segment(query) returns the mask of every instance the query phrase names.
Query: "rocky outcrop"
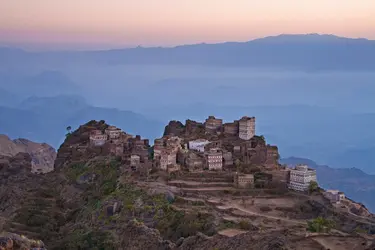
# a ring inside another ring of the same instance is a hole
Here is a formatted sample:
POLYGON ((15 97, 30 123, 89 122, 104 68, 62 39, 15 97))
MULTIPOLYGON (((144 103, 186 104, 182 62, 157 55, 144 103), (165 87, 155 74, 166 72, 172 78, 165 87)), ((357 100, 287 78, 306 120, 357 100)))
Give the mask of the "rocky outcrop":
POLYGON ((167 136, 177 136, 181 137, 185 132, 185 126, 179 121, 177 121, 173 120, 175 121, 170 121, 168 125, 165 127, 164 134, 162 135, 167 136))
POLYGON ((174 249, 175 245, 169 241, 162 239, 158 230, 153 229, 148 227, 141 223, 134 221, 130 221, 127 225, 120 233, 121 237, 121 249, 132 250, 150 249, 161 250, 170 250, 174 249))
POLYGON ((0 250, 22 250, 31 249, 46 250, 44 243, 42 242, 43 241, 30 239, 22 235, 15 234, 11 233, 4 233, 0 235, 0 250))
POLYGON ((103 121, 98 122, 93 120, 84 125, 81 126, 75 131, 69 135, 67 137, 63 144, 59 148, 57 153, 57 157, 55 161, 55 168, 57 169, 61 168, 64 164, 68 165, 71 163, 75 163, 84 162, 91 158, 93 158, 100 155, 105 156, 110 154, 110 149, 108 145, 104 145, 100 147, 89 147, 90 141, 90 133, 95 130, 103 131, 109 126, 103 121))
POLYGON ((34 173, 42 173, 44 174, 53 171, 54 167, 54 162, 56 157, 56 153, 54 148, 47 144, 43 143, 37 143, 24 139, 20 139, 12 140, 4 135, 0 135, 0 156, 10 157, 14 157, 19 153, 25 153, 30 155, 31 159, 31 167, 30 171, 34 173))

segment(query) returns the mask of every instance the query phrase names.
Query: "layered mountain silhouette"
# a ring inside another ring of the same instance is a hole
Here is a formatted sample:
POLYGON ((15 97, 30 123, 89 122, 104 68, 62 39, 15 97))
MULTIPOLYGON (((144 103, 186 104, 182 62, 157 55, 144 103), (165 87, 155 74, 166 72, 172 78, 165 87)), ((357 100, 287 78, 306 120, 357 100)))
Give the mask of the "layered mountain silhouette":
POLYGON ((161 134, 164 128, 163 124, 157 121, 148 119, 145 117, 134 112, 108 108, 95 107, 88 104, 82 97, 76 96, 37 97, 35 96, 27 99, 15 108, 5 107, 0 107, 0 131, 12 137, 18 137, 29 138, 34 141, 45 142, 54 146, 58 147, 65 137, 66 129, 69 125, 73 128, 77 127, 84 121, 94 119, 111 121, 112 123, 125 128, 133 134, 142 134, 150 138, 155 138, 161 134))
POLYGON ((236 66, 300 69, 317 70, 375 70, 375 41, 364 39, 355 39, 340 37, 332 35, 306 34, 308 35, 282 35, 253 40, 248 42, 231 42, 215 44, 206 44, 186 45, 169 48, 145 48, 139 47, 131 49, 121 49, 101 51, 67 52, 53 52, 33 53, 12 49, 0 48, 0 63, 10 63, 21 59, 25 62, 37 62, 60 63, 68 61, 89 61, 108 64, 163 64, 184 65, 188 64, 199 65, 236 66))

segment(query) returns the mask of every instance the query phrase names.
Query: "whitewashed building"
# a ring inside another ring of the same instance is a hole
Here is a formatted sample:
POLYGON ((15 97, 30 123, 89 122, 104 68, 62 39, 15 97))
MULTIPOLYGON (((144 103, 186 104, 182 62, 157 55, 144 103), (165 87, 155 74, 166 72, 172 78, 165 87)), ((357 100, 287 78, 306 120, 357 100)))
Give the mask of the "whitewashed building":
POLYGON ((251 117, 243 116, 239 121, 239 138, 243 139, 244 140, 249 140, 253 137, 255 136, 255 117, 251 117))
POLYGON ((208 140, 204 139, 196 139, 198 140, 189 141, 189 149, 191 150, 195 150, 200 152, 204 152, 205 150, 205 146, 210 143, 208 140))
POLYGON ((306 165, 299 165, 292 169, 290 171, 290 176, 289 185, 288 185, 290 189, 298 191, 308 191, 309 187, 309 186, 312 181, 317 182, 316 174, 316 170, 308 168, 308 166, 306 165))

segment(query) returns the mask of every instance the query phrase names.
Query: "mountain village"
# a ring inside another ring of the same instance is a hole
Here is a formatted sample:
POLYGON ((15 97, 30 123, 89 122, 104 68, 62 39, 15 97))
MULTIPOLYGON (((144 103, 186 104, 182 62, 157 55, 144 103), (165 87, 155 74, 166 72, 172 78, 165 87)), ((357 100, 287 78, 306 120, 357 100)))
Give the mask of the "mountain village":
MULTIPOLYGON (((256 117, 243 117, 230 123, 223 123, 223 119, 218 119, 211 115, 203 123, 187 120, 185 125, 177 121, 171 121, 165 130, 163 138, 155 139, 152 148, 147 139, 143 139, 138 135, 134 137, 113 126, 108 126, 104 131, 98 130, 92 130, 90 134, 90 147, 106 147, 109 152, 118 157, 128 164, 133 171, 142 168, 150 169, 155 168, 170 173, 181 171, 189 173, 198 173, 202 175, 212 172, 219 176, 231 174, 233 181, 232 185, 237 188, 245 188, 263 187, 272 183, 280 187, 300 192, 308 192, 312 185, 317 185, 316 171, 305 165, 298 165, 291 168, 279 164, 279 155, 277 146, 266 144, 265 137, 256 135, 256 117)), ((345 195, 337 190, 326 190, 323 195, 333 203, 339 203, 345 199, 345 195)))

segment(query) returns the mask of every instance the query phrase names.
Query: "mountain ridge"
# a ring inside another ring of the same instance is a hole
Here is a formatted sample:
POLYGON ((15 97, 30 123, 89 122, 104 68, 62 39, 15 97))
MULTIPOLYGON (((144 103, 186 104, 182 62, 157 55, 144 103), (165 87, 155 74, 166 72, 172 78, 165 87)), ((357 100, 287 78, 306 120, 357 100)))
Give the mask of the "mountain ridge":
POLYGON ((89 50, 62 50, 40 51, 32 51, 15 46, 0 46, 0 51, 7 51, 23 53, 29 53, 34 54, 43 53, 47 54, 50 53, 59 52, 63 53, 68 52, 78 52, 76 53, 85 52, 93 52, 116 51, 126 50, 141 49, 171 49, 189 46, 207 46, 211 45, 234 44, 244 44, 254 42, 260 42, 270 40, 282 40, 288 38, 295 38, 299 39, 308 38, 322 38, 328 40, 335 41, 339 40, 356 41, 371 42, 375 42, 375 39, 371 39, 363 37, 348 37, 325 33, 282 33, 277 35, 271 35, 252 39, 244 41, 228 41, 212 43, 202 42, 193 43, 176 45, 172 46, 137 46, 125 48, 121 48, 89 50))

